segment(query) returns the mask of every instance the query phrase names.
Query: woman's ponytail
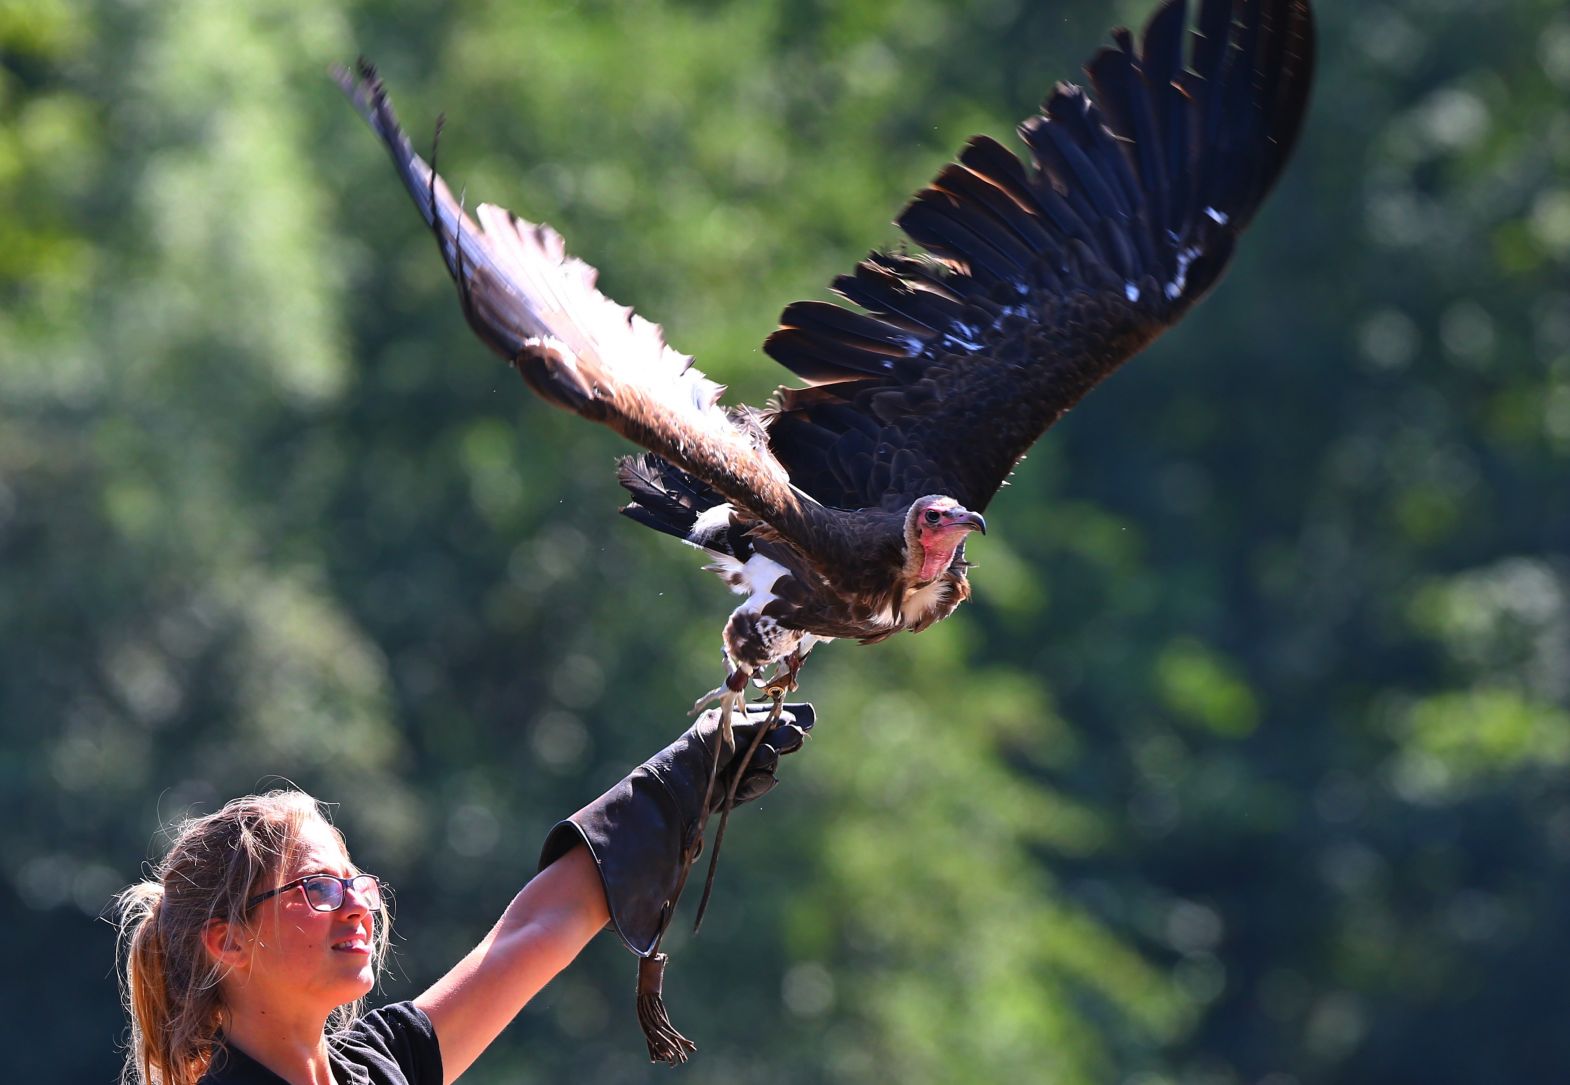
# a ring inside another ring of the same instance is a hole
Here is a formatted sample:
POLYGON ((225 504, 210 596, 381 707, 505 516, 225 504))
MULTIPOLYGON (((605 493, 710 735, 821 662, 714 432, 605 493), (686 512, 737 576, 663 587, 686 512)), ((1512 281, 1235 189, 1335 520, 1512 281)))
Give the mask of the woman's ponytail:
POLYGON ((164 892, 159 882, 144 881, 126 888, 117 898, 117 922, 124 964, 121 979, 122 996, 125 1008, 132 1021, 132 1045, 128 1055, 127 1080, 151 1083, 165 1078, 155 1070, 170 1065, 169 1052, 165 1046, 170 1035, 170 1000, 162 941, 158 927, 164 892))

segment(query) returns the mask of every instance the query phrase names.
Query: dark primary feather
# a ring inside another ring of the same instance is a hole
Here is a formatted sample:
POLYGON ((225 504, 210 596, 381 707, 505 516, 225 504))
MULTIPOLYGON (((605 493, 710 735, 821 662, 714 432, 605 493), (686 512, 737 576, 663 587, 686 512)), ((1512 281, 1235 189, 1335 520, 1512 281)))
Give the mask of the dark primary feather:
POLYGON ((1244 229, 1286 163, 1305 113, 1312 70, 1313 28, 1307 0, 1202 0, 1186 68, 1182 59, 1187 10, 1183 0, 1169 0, 1150 18, 1136 52, 1133 35, 1121 30, 1085 67, 1097 97, 1062 83, 1019 129, 1031 155, 1025 164, 990 138, 978 137, 902 212, 897 224, 940 261, 873 254, 833 289, 865 313, 820 303, 792 304, 764 348, 815 387, 779 390, 770 445, 798 487, 833 508, 902 507, 924 493, 947 493, 973 509, 982 510, 1030 444, 1088 390, 1182 315, 1217 281, 1244 229))

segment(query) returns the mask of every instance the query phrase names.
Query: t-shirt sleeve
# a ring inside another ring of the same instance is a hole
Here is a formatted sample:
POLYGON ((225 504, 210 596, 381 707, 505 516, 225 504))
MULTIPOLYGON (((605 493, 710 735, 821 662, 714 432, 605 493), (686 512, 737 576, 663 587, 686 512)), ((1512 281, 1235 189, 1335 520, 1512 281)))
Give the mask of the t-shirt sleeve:
MULTIPOLYGON (((396 1067, 408 1085, 443 1085, 443 1071, 439 1043, 432 1023, 425 1013, 409 1002, 392 1004, 367 1013, 350 1030, 345 1048, 361 1047, 370 1057, 363 1062, 372 1072, 372 1081, 382 1085, 382 1080, 376 1073, 378 1063, 386 1060, 396 1067)), ((387 1085, 402 1085, 398 1078, 390 1076, 386 1079, 387 1085)))

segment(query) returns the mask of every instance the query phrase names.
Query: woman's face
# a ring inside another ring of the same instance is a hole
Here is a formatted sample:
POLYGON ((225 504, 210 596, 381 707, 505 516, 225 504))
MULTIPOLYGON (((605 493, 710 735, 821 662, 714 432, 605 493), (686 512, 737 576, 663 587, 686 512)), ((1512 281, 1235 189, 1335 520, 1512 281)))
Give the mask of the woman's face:
MULTIPOLYGON (((251 916, 252 951, 242 981, 248 987, 247 998, 260 997, 274 1004, 332 1008, 360 998, 370 990, 375 980, 373 953, 376 912, 359 892, 345 891, 342 905, 332 913, 313 910, 302 888, 296 886, 257 904, 251 916)), ((258 894, 313 873, 348 877, 357 873, 332 830, 325 822, 313 818, 302 825, 297 852, 274 877, 255 887, 258 894)))

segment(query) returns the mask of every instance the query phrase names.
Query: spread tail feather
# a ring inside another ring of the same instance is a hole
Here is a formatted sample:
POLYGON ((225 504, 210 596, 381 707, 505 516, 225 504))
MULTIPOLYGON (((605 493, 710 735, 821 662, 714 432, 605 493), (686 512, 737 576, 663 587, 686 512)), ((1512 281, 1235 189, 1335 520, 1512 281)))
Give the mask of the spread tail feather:
POLYGON ((739 522, 723 495, 686 472, 650 452, 623 458, 618 465, 617 478, 633 500, 619 511, 634 521, 700 548, 744 562, 752 552, 747 526, 739 522))

